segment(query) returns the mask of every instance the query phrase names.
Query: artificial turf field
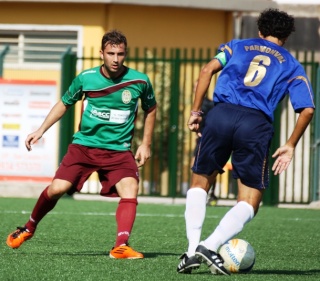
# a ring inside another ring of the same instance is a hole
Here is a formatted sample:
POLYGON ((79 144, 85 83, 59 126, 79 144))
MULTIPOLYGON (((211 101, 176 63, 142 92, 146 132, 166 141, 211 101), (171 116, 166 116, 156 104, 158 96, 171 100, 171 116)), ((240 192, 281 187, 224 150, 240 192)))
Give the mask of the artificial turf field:
MULTIPOLYGON (((120 260, 110 259, 107 254, 114 244, 116 230, 115 215, 117 203, 100 201, 84 201, 62 198, 54 209, 40 223, 34 237, 15 250, 8 248, 5 241, 8 234, 26 222, 37 199, 13 198, 0 198, 1 243, 0 262, 0 281, 81 280, 147 281, 160 280, 166 281, 173 280, 252 280, 257 281, 320 280, 320 210, 300 209, 284 209, 262 206, 257 217, 247 225, 241 234, 236 237, 250 241, 256 252, 256 263, 252 271, 246 274, 234 274, 230 276, 212 275, 207 267, 203 265, 191 275, 177 274, 176 267, 179 262, 178 258, 186 249, 187 242, 185 236, 184 205, 170 205, 139 203, 137 215, 130 242, 133 248, 144 253, 145 258, 138 260, 120 260)), ((209 234, 229 207, 207 207, 207 215, 203 230, 204 237, 209 234)))

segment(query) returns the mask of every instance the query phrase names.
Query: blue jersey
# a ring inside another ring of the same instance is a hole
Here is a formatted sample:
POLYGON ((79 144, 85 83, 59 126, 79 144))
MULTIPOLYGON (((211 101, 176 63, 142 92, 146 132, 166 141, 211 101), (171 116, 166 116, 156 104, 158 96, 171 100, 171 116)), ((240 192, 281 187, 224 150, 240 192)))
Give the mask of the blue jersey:
POLYGON ((219 50, 225 53, 226 63, 221 72, 216 85, 213 99, 215 103, 229 103, 257 109, 263 112, 273 121, 273 114, 279 102, 288 94, 295 112, 300 112, 302 109, 310 107, 314 108, 313 94, 310 82, 301 64, 284 48, 264 39, 245 39, 243 40, 233 40, 220 46, 219 50))

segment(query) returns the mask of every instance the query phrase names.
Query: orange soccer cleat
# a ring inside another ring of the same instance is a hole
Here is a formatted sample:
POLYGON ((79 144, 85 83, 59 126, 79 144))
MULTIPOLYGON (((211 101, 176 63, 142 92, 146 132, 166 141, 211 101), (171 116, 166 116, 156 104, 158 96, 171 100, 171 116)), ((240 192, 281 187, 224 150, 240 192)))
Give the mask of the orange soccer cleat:
POLYGON ((14 249, 18 248, 27 240, 33 237, 33 233, 29 232, 27 228, 25 227, 17 227, 17 230, 10 234, 9 235, 6 242, 8 246, 14 249))
POLYGON ((113 247, 109 254, 110 259, 111 258, 118 259, 139 259, 144 258, 143 254, 136 251, 127 245, 122 245, 124 246, 113 247))

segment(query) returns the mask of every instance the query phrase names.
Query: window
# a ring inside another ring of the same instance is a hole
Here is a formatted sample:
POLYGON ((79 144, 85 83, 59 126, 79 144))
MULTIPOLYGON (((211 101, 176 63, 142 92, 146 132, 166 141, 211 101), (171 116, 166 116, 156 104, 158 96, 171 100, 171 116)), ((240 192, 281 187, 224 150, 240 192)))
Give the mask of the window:
POLYGON ((40 67, 51 68, 59 66, 63 53, 70 51, 77 53, 77 57, 81 57, 82 35, 81 29, 73 26, 69 27, 64 26, 60 28, 56 26, 52 27, 44 26, 30 26, 24 25, 22 30, 20 25, 0 25, 0 55, 7 47, 7 51, 4 57, 4 63, 9 67, 27 67, 31 65, 40 67))
MULTIPOLYGON (((289 50, 301 50, 314 51, 318 52, 320 49, 320 36, 319 34, 320 22, 319 18, 305 18, 295 17, 295 23, 296 31, 291 34, 288 40, 285 44, 284 47, 289 50)), ((242 20, 242 31, 241 38, 254 38, 258 37, 258 32, 256 23, 257 17, 249 16, 244 16, 242 20)))

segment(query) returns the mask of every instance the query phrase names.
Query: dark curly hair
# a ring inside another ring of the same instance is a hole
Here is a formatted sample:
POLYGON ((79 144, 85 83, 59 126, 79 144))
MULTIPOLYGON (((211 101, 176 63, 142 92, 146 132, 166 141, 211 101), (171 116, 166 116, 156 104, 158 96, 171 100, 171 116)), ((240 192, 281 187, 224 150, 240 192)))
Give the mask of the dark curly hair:
POLYGON ((294 18, 286 13, 277 9, 265 9, 260 15, 257 21, 257 25, 260 32, 263 37, 272 36, 278 38, 279 40, 283 40, 289 37, 289 36, 295 29, 294 18))
POLYGON ((125 47, 126 50, 127 48, 127 40, 124 34, 117 30, 112 30, 106 33, 105 33, 102 39, 101 46, 101 51, 102 49, 103 51, 107 44, 115 45, 119 45, 122 43, 124 43, 125 47))

